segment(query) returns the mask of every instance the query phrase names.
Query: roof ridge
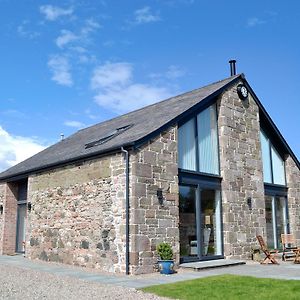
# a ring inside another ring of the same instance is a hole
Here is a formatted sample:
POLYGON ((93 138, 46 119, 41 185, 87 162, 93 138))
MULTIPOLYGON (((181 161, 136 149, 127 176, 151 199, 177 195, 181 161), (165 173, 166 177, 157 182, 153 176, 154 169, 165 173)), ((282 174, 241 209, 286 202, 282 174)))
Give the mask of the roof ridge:
POLYGON ((27 175, 33 172, 54 168, 54 167, 78 160, 85 159, 101 155, 106 152, 114 151, 124 145, 128 146, 141 141, 160 130, 165 126, 169 124, 186 112, 188 112, 197 105, 203 105, 203 100, 209 100, 223 89, 226 88, 242 76, 242 73, 210 84, 152 104, 116 117, 96 124, 75 132, 62 141, 54 144, 33 156, 6 170, 0 174, 0 182, 5 178, 14 178, 27 175), (83 146, 90 142, 99 139, 99 137, 107 135, 108 131, 125 125, 125 122, 135 124, 128 132, 97 146, 89 148, 83 146))
MULTIPOLYGON (((117 116, 92 125, 81 129, 75 132, 74 134, 78 132, 80 132, 98 125, 101 124, 107 123, 113 120, 115 120, 119 118, 122 118, 136 112, 152 107, 156 105, 170 100, 174 98, 181 97, 181 96, 191 94, 202 89, 208 88, 210 86, 221 83, 221 82, 226 81, 230 79, 230 77, 233 81, 234 79, 244 75, 245 74, 242 73, 232 76, 226 78, 206 85, 202 87, 196 88, 192 90, 184 92, 179 94, 160 101, 153 103, 148 105, 129 112, 117 116)), ((72 133, 71 137, 73 135, 72 133)))

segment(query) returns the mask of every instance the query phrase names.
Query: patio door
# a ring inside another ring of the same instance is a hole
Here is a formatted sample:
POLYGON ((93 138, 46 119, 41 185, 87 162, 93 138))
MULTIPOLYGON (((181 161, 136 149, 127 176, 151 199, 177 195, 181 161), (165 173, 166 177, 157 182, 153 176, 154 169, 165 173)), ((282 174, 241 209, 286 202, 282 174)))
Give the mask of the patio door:
POLYGON ((198 185, 180 185, 179 190, 179 222, 181 262, 204 260, 217 258, 222 256, 222 242, 221 219, 221 199, 219 190, 202 188, 198 185))
POLYGON ((16 244, 16 252, 21 253, 25 252, 24 251, 24 247, 23 243, 25 242, 25 225, 27 210, 27 204, 25 203, 18 203, 17 210, 17 225, 16 244))
POLYGON ((27 187, 28 189, 27 181, 23 181, 25 182, 20 182, 18 186, 17 208, 17 216, 16 237, 16 252, 20 253, 24 253, 25 249, 24 246, 25 242, 26 230, 27 208, 27 187))
POLYGON ((266 232, 267 244, 269 248, 277 249, 281 247, 281 234, 285 234, 288 233, 288 221, 287 202, 287 198, 283 196, 275 196, 265 195, 265 203, 266 225, 266 232))

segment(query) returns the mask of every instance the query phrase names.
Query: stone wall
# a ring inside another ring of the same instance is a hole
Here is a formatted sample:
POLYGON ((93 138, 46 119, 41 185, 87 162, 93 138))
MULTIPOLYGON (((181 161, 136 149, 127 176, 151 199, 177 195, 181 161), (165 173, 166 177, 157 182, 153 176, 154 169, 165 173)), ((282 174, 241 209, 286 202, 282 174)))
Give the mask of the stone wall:
POLYGON ((156 245, 160 242, 166 242, 171 243, 176 257, 176 261, 179 262, 179 231, 178 227, 179 215, 178 180, 177 149, 177 127, 171 127, 170 129, 162 133, 156 138, 152 140, 141 148, 138 152, 131 154, 130 158, 131 164, 131 204, 130 237, 131 241, 130 246, 130 255, 131 273, 136 274, 153 272, 155 263, 157 262, 156 251, 156 245), (164 199, 163 206, 159 205, 157 195, 157 189, 162 189, 164 199))
POLYGON ((286 171, 286 177, 288 189, 288 207, 290 219, 290 229, 291 233, 293 233, 297 240, 297 245, 300 245, 300 171, 293 159, 289 156, 286 161, 285 167, 286 171))
POLYGON ((124 194, 125 178, 125 164, 123 154, 116 154, 109 157, 89 161, 79 164, 57 169, 41 174, 30 177, 29 184, 28 201, 32 202, 32 209, 28 216, 27 236, 26 255, 33 259, 37 258, 48 261, 55 261, 64 263, 98 268, 112 272, 123 272, 125 268, 125 260, 124 251, 125 247, 124 222, 125 198, 124 194))
POLYGON ((264 211, 264 192, 262 163, 261 156, 259 112, 258 107, 250 95, 246 101, 241 101, 238 96, 236 86, 224 92, 218 101, 219 118, 218 121, 219 134, 220 162, 222 181, 222 199, 223 219, 224 241, 224 255, 229 258, 235 258, 240 259, 249 258, 251 254, 251 246, 257 245, 256 238, 256 234, 263 234, 266 226, 264 211), (248 209, 247 198, 251 198, 252 205, 252 209, 248 209))
POLYGON ((17 196, 18 188, 17 184, 11 183, 3 183, 0 191, 2 195, 1 197, 3 202, 3 214, 1 217, 2 229, 0 249, 0 254, 14 254, 16 249, 16 230, 17 208, 17 196))
MULTIPOLYGON (((1 214, 0 212, 0 255, 2 251, 3 237, 3 221, 4 215, 3 213, 1 214)), ((4 201, 4 193, 5 185, 4 183, 0 183, 0 205, 2 205, 3 207, 4 201)))

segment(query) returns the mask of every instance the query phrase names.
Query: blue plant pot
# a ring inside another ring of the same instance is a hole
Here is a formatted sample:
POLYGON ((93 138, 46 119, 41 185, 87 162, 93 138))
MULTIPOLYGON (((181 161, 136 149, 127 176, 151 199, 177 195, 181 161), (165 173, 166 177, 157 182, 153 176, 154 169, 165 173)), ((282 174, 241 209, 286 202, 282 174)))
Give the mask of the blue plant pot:
POLYGON ((169 274, 173 274, 174 272, 174 261, 172 260, 160 260, 158 261, 158 265, 160 272, 160 274, 164 274, 168 275, 169 274))

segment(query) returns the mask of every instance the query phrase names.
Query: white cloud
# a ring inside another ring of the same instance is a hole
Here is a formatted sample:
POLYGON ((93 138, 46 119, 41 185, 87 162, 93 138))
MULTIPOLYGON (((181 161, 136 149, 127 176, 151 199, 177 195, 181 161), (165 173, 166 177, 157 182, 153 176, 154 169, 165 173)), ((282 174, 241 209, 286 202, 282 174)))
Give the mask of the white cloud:
POLYGON ((97 119, 98 117, 94 114, 92 113, 91 109, 87 109, 83 112, 87 115, 87 117, 93 120, 97 119))
POLYGON ((137 10, 134 12, 135 22, 137 24, 147 23, 160 21, 160 18, 158 14, 155 14, 151 12, 151 8, 148 6, 146 6, 142 8, 137 10))
POLYGON ((1 111, 0 110, 0 114, 3 115, 7 116, 11 118, 20 118, 25 119, 23 118, 27 119, 28 117, 27 115, 20 111, 13 109, 9 109, 1 111))
POLYGON ((30 28, 30 22, 28 20, 24 20, 17 28, 17 33, 18 31, 19 36, 24 37, 22 38, 34 39, 40 36, 40 33, 36 31, 34 31, 28 28, 29 26, 30 28))
POLYGON ((98 93, 94 98, 97 104, 106 108, 109 108, 114 111, 118 113, 123 113, 137 109, 151 104, 167 98, 171 96, 171 95, 167 89, 162 87, 154 87, 149 85, 143 84, 132 84, 123 89, 115 88, 116 89, 107 90, 103 93, 98 93))
POLYGON ((66 126, 76 128, 83 128, 87 126, 83 123, 78 121, 65 121, 64 124, 66 126))
POLYGON ((42 145, 35 140, 31 138, 11 135, 0 126, 0 172, 22 161, 43 150, 46 146, 42 145))
POLYGON ((90 33, 95 31, 100 28, 101 28, 101 25, 99 23, 92 19, 88 19, 85 21, 85 25, 81 30, 81 35, 84 36, 88 35, 90 33))
POLYGON ((166 77, 170 79, 174 79, 184 76, 186 72, 182 69, 179 67, 175 65, 170 65, 166 73, 166 77))
POLYGON ((96 68, 94 71, 94 73, 91 81, 91 85, 93 89, 109 87, 116 85, 123 86, 129 83, 131 79, 132 75, 132 65, 128 63, 108 63, 96 68))
POLYGON ((133 68, 131 64, 124 62, 122 63, 107 63, 95 69, 91 81, 91 87, 98 93, 94 98, 97 104, 118 113, 122 113, 136 109, 153 103, 171 96, 171 92, 166 88, 148 84, 132 83, 133 75, 132 76, 133 68))
POLYGON ((149 74, 149 77, 155 79, 173 79, 171 80, 177 79, 185 75, 186 73, 186 71, 181 68, 180 67, 175 65, 170 65, 172 66, 169 66, 166 72, 162 73, 153 73, 149 74))
POLYGON ((115 41, 112 40, 108 40, 104 42, 101 44, 105 47, 111 47, 115 45, 115 41))
POLYGON ((68 30, 63 29, 62 31, 61 29, 61 35, 57 37, 56 41, 56 45, 60 48, 62 48, 66 45, 72 42, 77 40, 79 38, 74 33, 68 30))
POLYGON ((55 41, 56 45, 60 48, 65 48, 69 43, 73 44, 68 48, 71 50, 75 50, 75 51, 79 49, 82 50, 84 49, 84 52, 87 52, 86 48, 83 47, 87 45, 92 41, 91 38, 91 34, 101 27, 99 23, 98 23, 92 19, 88 19, 84 21, 84 26, 83 26, 75 33, 71 31, 66 29, 62 29, 59 36, 57 37, 55 41))
POLYGON ((68 86, 72 86, 73 84, 72 76, 70 70, 71 68, 68 60, 66 57, 58 55, 54 55, 56 56, 52 56, 48 62, 48 65, 52 74, 53 74, 51 79, 61 85, 68 86))
POLYGON ((40 11, 43 15, 44 13, 45 18, 50 21, 54 21, 60 17, 63 16, 71 15, 73 14, 73 10, 74 9, 70 8, 65 9, 60 7, 49 5, 44 5, 40 6, 40 11))
POLYGON ((251 17, 253 18, 249 18, 247 21, 247 27, 254 27, 258 25, 261 25, 266 23, 266 21, 258 19, 257 17, 251 17))
POLYGON ((85 47, 79 46, 73 46, 75 47, 70 47, 70 49, 76 52, 81 54, 86 53, 87 53, 87 49, 83 48, 85 47))

